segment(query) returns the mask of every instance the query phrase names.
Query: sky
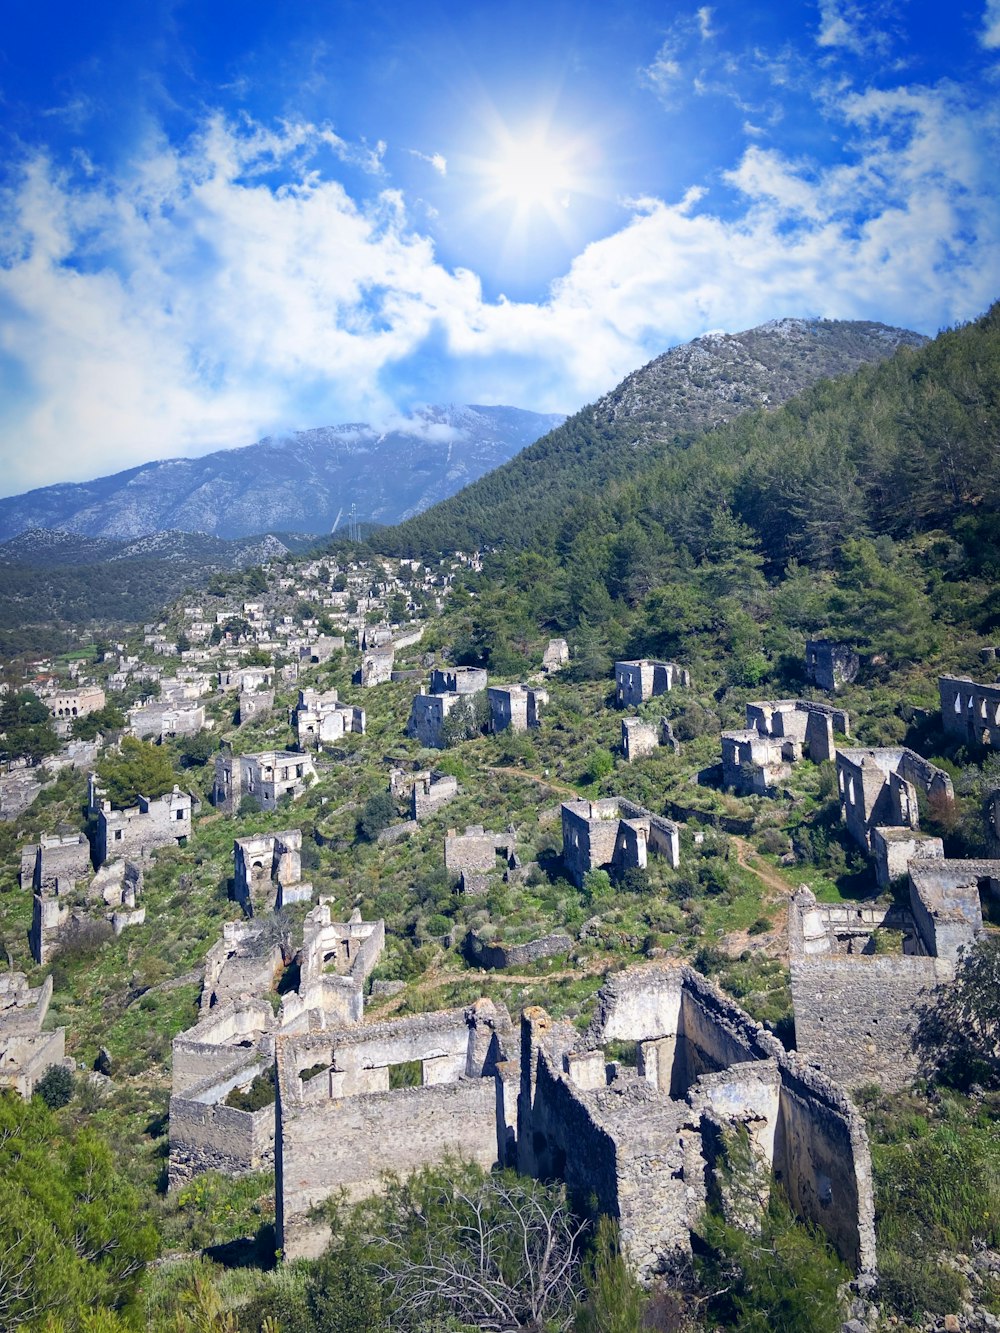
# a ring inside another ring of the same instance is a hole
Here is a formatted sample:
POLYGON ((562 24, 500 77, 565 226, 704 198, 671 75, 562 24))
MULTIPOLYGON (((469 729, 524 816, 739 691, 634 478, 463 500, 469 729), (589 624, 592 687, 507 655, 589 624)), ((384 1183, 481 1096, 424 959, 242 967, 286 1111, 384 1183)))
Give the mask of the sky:
POLYGON ((0 32, 0 495, 107 474, 159 457, 192 456, 299 429, 357 421, 396 426, 423 403, 482 403, 573 413, 668 347, 715 329, 733 332, 784 316, 873 319, 930 333, 981 314, 1000 292, 1000 0, 720 0, 710 5, 618 0, 239 0, 6 0, 0 32))

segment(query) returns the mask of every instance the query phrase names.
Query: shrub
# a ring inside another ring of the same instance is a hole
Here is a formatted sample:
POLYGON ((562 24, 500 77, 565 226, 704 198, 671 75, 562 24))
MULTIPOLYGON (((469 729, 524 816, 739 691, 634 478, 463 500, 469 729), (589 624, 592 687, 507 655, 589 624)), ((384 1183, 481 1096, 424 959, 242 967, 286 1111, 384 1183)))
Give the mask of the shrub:
POLYGON ((67 1105, 72 1098, 75 1084, 73 1072, 64 1065, 51 1065, 36 1085, 34 1091, 51 1110, 59 1109, 67 1105))
POLYGON ((358 837, 370 842, 376 841, 379 833, 392 824, 397 816, 395 804, 389 793, 383 792, 370 797, 366 803, 357 824, 358 837))

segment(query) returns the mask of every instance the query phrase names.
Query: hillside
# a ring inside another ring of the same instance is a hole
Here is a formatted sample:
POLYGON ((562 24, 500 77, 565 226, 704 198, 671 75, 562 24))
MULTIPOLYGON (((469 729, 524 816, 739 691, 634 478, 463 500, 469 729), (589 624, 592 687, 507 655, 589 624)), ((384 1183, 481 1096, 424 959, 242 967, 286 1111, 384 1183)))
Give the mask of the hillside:
POLYGON ((34 528, 0 545, 0 655, 7 657, 22 653, 55 651, 66 645, 66 628, 97 623, 103 626, 118 626, 155 617, 164 603, 188 586, 202 587, 210 574, 244 569, 311 548, 317 539, 303 534, 269 534, 228 542, 199 534, 163 532, 125 542, 34 528))
POLYGON ((580 497, 598 496, 605 485, 643 470, 655 459, 689 443, 704 432, 757 409, 773 409, 823 379, 841 376, 892 355, 900 348, 919 348, 926 340, 920 335, 876 323, 783 319, 735 335, 709 334, 669 351, 626 378, 615 390, 583 410, 506 464, 442 504, 378 537, 379 549, 400 555, 481 546, 551 544, 563 512, 580 497))
POLYGON ((441 500, 507 460, 564 418, 507 407, 429 407, 414 415, 413 429, 382 432, 362 423, 296 432, 286 438, 267 438, 244 448, 218 451, 196 459, 165 459, 86 483, 54 485, 0 500, 0 541, 36 527, 96 537, 126 540, 171 529, 231 539, 272 531, 326 533, 345 524, 353 503, 362 522, 396 523, 441 500))

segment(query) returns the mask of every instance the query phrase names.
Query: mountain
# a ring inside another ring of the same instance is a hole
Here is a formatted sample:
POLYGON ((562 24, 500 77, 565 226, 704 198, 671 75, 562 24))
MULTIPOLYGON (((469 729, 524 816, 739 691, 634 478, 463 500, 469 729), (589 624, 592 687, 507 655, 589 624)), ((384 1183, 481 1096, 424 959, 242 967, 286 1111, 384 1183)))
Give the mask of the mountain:
POLYGON ((757 409, 772 410, 819 381, 846 375, 865 365, 881 361, 903 348, 918 348, 928 341, 923 335, 873 322, 792 319, 787 317, 738 334, 711 333, 670 350, 627 377, 616 389, 580 412, 496 470, 434 508, 377 537, 379 548, 404 554, 502 544, 532 544, 552 517, 588 495, 597 495, 611 480, 625 478, 656 456, 686 445, 703 433, 757 409))
POLYGON ((412 428, 380 432, 362 423, 300 431, 286 438, 267 438, 246 447, 215 452, 199 458, 161 460, 86 483, 61 483, 0 500, 0 541, 30 529, 49 529, 95 537, 127 540, 172 529, 230 539, 274 531, 326 533, 345 525, 352 503, 361 522, 396 523, 449 496, 508 459, 565 418, 508 407, 447 406, 425 408, 411 418, 412 428))

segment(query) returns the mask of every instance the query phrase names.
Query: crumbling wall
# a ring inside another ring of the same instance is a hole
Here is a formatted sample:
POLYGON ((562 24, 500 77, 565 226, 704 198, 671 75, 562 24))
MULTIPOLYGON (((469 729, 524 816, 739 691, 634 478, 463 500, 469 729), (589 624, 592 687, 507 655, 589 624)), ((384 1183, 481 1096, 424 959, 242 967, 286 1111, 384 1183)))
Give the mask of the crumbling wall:
POLYGON ((968 678, 947 675, 939 678, 939 690, 943 730, 971 744, 1000 749, 1000 683, 980 684, 968 678))

